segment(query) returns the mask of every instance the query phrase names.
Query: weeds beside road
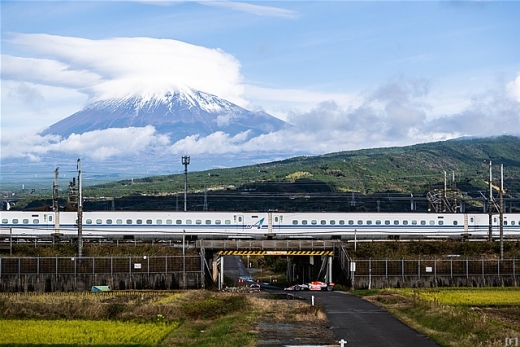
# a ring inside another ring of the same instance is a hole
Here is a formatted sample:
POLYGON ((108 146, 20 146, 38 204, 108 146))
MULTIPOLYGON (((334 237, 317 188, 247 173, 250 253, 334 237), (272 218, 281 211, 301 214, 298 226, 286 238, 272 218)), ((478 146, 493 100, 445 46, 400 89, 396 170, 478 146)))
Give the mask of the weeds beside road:
POLYGON ((507 341, 520 341, 520 288, 433 288, 411 289, 394 289, 363 291, 355 291, 354 294, 362 296, 367 300, 386 309, 406 324, 418 331, 428 336, 442 346, 461 347, 488 346, 505 346, 507 341))

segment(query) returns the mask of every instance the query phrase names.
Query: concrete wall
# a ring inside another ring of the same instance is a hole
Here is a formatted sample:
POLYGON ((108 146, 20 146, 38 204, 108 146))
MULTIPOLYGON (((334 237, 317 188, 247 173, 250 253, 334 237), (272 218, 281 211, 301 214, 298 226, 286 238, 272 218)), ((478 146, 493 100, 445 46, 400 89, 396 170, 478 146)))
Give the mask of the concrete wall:
POLYGON ((199 272, 175 272, 177 273, 159 274, 89 274, 70 275, 41 274, 3 275, 0 279, 0 292, 73 292, 90 291, 92 286, 101 285, 107 285, 113 290, 141 290, 145 289, 152 290, 195 289, 204 287, 204 276, 199 272))
POLYGON ((370 288, 374 289, 389 288, 406 288, 451 287, 486 287, 509 286, 517 286, 520 282, 520 276, 499 276, 493 275, 490 276, 449 277, 437 276, 391 276, 387 277, 373 276, 355 276, 352 285, 352 289, 366 289, 370 288))

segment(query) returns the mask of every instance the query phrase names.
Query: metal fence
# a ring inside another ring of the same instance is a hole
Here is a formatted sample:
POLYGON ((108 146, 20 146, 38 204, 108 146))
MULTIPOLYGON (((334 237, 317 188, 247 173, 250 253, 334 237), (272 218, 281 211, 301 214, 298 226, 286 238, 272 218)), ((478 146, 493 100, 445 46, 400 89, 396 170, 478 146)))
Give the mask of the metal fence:
POLYGON ((403 277, 414 276, 419 278, 424 277, 463 277, 508 276, 514 277, 520 274, 520 260, 516 259, 472 259, 468 258, 462 259, 458 258, 440 259, 435 258, 433 259, 419 259, 411 260, 403 259, 399 260, 379 259, 358 260, 354 259, 351 260, 350 269, 355 276, 390 277, 403 277))
POLYGON ((0 277, 10 275, 49 274, 62 275, 67 274, 72 275, 91 274, 95 275, 100 274, 167 274, 183 272, 203 272, 203 262, 201 256, 130 256, 128 257, 15 257, 0 257, 0 277))

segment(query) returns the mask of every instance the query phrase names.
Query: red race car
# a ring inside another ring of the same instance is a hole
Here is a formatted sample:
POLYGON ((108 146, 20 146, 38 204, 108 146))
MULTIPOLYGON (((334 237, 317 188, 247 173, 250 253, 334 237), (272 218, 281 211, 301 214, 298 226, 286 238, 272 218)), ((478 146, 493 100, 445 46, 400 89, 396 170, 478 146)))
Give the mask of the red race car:
POLYGON ((286 290, 293 290, 297 291, 302 290, 312 290, 316 291, 321 290, 331 291, 333 288, 335 284, 331 282, 327 283, 319 281, 314 281, 309 283, 303 284, 296 284, 292 286, 283 289, 286 290))

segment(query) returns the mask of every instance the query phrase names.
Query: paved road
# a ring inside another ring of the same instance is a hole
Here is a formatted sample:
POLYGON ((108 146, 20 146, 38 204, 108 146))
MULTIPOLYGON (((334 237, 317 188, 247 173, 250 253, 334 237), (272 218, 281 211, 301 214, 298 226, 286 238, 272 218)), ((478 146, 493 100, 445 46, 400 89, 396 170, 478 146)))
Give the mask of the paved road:
POLYGON ((346 341, 345 347, 361 346, 364 347, 385 347, 389 346, 402 347, 438 347, 438 345, 427 337, 419 333, 398 320, 386 311, 356 296, 340 292, 298 292, 294 294, 310 300, 311 296, 315 296, 315 303, 323 305, 325 309, 332 330, 338 341, 342 339, 346 341))
MULTIPOLYGON (((410 328, 386 311, 356 296, 340 292, 298 291, 292 293, 298 297, 305 298, 310 304, 312 295, 315 299, 315 303, 323 306, 327 315, 331 330, 338 341, 343 340, 348 342, 343 347, 440 347, 427 337, 410 328)), ((240 276, 249 276, 248 270, 237 257, 225 257, 224 266, 226 275, 236 279, 240 276)), ((285 293, 279 290, 268 290, 274 293, 285 293)), ((262 290, 276 287, 264 286, 262 290)))

